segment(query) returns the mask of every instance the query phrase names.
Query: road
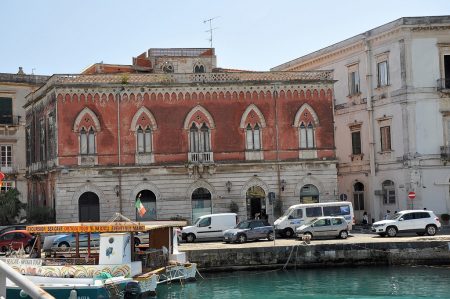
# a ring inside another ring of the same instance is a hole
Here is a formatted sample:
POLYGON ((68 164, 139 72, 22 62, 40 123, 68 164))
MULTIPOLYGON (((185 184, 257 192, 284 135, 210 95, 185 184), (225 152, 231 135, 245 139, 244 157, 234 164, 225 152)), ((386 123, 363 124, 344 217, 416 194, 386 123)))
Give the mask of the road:
MULTIPOLYGON (((401 234, 393 238, 385 237, 381 237, 375 234, 364 232, 352 232, 347 239, 329 239, 311 240, 311 245, 318 244, 330 244, 345 243, 349 244, 354 243, 372 243, 395 242, 402 242, 421 241, 425 242, 432 241, 450 241, 450 230, 444 230, 433 236, 418 236, 414 234, 401 234)), ((196 241, 195 243, 183 243, 179 244, 179 251, 206 250, 241 248, 255 248, 271 246, 289 246, 298 245, 301 241, 295 238, 290 239, 279 238, 274 241, 261 240, 259 241, 253 241, 242 244, 227 244, 221 241, 205 242, 196 241)))

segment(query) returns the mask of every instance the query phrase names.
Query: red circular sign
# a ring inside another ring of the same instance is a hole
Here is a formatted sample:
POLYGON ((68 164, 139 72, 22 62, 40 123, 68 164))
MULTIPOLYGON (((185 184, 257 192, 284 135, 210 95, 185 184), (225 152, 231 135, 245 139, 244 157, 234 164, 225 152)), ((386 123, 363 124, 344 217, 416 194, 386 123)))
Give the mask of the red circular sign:
POLYGON ((408 195, 409 200, 410 199, 414 199, 416 197, 416 193, 414 192, 409 192, 408 195))

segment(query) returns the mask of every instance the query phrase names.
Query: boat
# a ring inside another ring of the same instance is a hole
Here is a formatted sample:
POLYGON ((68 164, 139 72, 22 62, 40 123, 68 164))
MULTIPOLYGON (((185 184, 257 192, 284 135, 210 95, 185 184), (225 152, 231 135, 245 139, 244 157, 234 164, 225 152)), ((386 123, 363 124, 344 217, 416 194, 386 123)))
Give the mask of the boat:
MULTIPOLYGON (((35 258, 23 257, 1 259, 9 265, 45 290, 57 289, 69 293, 76 286, 79 291, 105 292, 105 286, 98 282, 94 283, 96 277, 107 272, 113 279, 108 282, 120 281, 118 289, 123 291, 128 283, 131 290, 134 286, 139 289, 139 298, 155 296, 158 284, 174 281, 188 281, 195 280, 197 271, 196 264, 187 262, 183 252, 178 252, 177 245, 177 237, 173 229, 185 225, 185 221, 155 221, 143 222, 115 221, 113 222, 77 223, 35 225, 27 226, 28 231, 37 235, 36 240, 36 252, 42 253, 41 235, 51 233, 76 233, 76 243, 75 250, 60 250, 56 248, 49 254, 35 258), (140 232, 149 233, 149 243, 135 246, 134 235, 140 232), (98 248, 90 248, 90 233, 100 233, 100 244, 98 248), (79 233, 88 233, 88 246, 83 250, 79 245, 79 233), (58 283, 54 282, 56 278, 60 279, 58 283), (122 276, 124 280, 117 280, 122 276), (130 279, 124 286, 126 279, 130 279), (42 284, 45 280, 48 284, 42 284)), ((87 295, 86 299, 98 297, 87 295)), ((8 288, 14 290, 13 285, 8 288)))

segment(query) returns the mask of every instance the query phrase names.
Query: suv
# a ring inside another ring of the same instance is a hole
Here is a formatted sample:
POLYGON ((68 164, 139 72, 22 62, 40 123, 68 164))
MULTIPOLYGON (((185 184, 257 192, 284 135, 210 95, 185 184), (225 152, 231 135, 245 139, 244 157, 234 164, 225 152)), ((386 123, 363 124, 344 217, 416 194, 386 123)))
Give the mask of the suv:
POLYGON ((425 234, 425 233, 431 236, 435 235, 438 230, 441 226, 439 219, 434 213, 433 211, 423 210, 405 210, 397 213, 388 219, 376 222, 372 224, 372 231, 382 236, 388 235, 390 237, 394 237, 401 232, 414 232, 421 236, 425 234))
POLYGON ((348 224, 344 217, 340 217, 327 216, 323 217, 320 217, 313 219, 308 223, 297 228, 296 231, 297 237, 300 238, 304 235, 309 235, 311 239, 314 237, 338 237, 344 239, 348 238, 348 224))

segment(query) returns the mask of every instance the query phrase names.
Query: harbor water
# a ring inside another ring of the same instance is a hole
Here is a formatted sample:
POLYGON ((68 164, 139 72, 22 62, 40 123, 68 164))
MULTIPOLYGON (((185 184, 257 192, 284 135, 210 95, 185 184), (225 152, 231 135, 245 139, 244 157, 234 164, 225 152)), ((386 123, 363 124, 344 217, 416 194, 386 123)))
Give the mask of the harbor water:
POLYGON ((450 298, 450 267, 403 266, 387 267, 327 268, 313 269, 280 270, 260 271, 247 271, 220 273, 205 273, 196 282, 183 284, 174 283, 167 285, 159 285, 157 299, 196 299, 209 298, 232 299, 244 298, 248 299, 255 298, 262 299, 281 298, 288 298, 361 299, 365 298, 370 299, 397 298, 407 299, 426 298, 450 298))

